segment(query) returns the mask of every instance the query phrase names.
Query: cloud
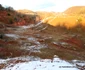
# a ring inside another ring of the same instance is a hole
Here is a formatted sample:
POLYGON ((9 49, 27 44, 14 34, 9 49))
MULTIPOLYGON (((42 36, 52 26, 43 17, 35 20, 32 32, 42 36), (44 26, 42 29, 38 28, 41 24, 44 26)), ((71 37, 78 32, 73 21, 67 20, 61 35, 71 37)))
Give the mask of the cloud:
POLYGON ((52 0, 6 0, 8 1, 4 0, 0 0, 0 2, 1 4, 11 6, 15 9, 24 9, 24 8, 28 9, 32 9, 36 10, 37 8, 37 10, 43 8, 41 9, 45 8, 50 7, 54 5, 52 0))
POLYGON ((35 10, 44 9, 49 8, 55 6, 53 3, 44 3, 46 4, 42 4, 38 6, 37 7, 35 10))
POLYGON ((68 8, 69 7, 79 5, 85 5, 85 0, 6 0, 8 1, 4 0, 0 0, 0 2, 1 4, 10 6, 14 8, 15 9, 24 9, 35 10, 33 11, 39 10, 52 11, 62 11, 68 8))
POLYGON ((48 7, 42 9, 42 8, 39 10, 44 11, 51 11, 62 12, 66 10, 68 8, 74 6, 85 6, 85 4, 84 0, 56 0, 54 1, 52 0, 52 3, 55 5, 48 7))

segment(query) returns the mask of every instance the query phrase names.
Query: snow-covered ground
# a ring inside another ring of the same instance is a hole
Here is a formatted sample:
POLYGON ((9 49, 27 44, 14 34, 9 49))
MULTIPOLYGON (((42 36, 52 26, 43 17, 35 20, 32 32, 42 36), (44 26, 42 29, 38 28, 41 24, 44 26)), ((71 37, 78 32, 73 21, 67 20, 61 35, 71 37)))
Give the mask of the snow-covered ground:
MULTIPOLYGON (((71 61, 75 63, 70 63, 64 60, 62 60, 58 58, 54 58, 53 60, 49 59, 42 59, 31 57, 18 57, 20 58, 16 58, 16 61, 18 59, 27 60, 28 60, 28 61, 20 63, 12 64, 14 63, 9 64, 6 68, 0 70, 80 70, 78 69, 77 69, 76 64, 77 60, 75 60, 71 61), (13 66, 12 67, 12 65, 13 65, 13 66)), ((4 60, 0 60, 0 64, 2 62, 3 64, 4 60)), ((81 66, 82 64, 85 65, 84 61, 83 63, 82 61, 81 66)), ((8 61, 7 59, 6 61, 8 61)), ((10 59, 9 58, 9 60, 10 60, 10 59)))
POLYGON ((25 29, 34 27, 34 24, 30 24, 32 25, 23 26, 19 26, 20 28, 25 29))
POLYGON ((19 38, 19 35, 13 34, 5 34, 6 36, 11 37, 16 39, 19 38))

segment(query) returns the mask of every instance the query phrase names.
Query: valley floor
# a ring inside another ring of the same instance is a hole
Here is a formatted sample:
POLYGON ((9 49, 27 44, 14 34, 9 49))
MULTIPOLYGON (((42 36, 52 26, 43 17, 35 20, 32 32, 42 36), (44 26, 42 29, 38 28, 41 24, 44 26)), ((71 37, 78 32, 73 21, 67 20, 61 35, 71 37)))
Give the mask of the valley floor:
POLYGON ((47 24, 43 24, 35 25, 32 24, 27 26, 10 27, 6 27, 5 30, 2 27, 0 30, 0 69, 3 70, 57 70, 55 69, 60 70, 84 70, 85 68, 85 37, 84 39, 85 33, 78 28, 76 29, 78 30, 67 30, 64 28, 54 27, 47 24), (54 57, 54 55, 57 55, 57 57, 54 57))

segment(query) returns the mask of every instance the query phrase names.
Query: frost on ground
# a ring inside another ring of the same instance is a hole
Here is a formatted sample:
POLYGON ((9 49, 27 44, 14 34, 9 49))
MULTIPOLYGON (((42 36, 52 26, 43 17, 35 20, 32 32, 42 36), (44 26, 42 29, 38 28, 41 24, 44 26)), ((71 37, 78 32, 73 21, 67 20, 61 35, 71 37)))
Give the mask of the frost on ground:
POLYGON ((32 24, 25 26, 19 26, 23 29, 25 29, 34 27, 34 25, 32 24))
MULTIPOLYGON (((6 68, 0 69, 3 70, 79 70, 76 66, 76 64, 77 60, 73 60, 72 63, 70 63, 64 60, 58 59, 60 58, 47 59, 43 59, 32 57, 20 57, 18 58, 14 58, 14 59, 19 60, 21 59, 22 60, 26 60, 26 62, 21 62, 17 63, 13 64, 15 63, 10 63, 6 68)), ((7 59, 7 61, 12 60, 13 60, 13 57, 12 59, 7 59)), ((83 64, 84 66, 85 63, 83 62, 82 61, 81 66, 83 64)), ((3 64, 3 61, 1 60, 0 61, 2 61, 3 64)))
POLYGON ((11 37, 16 39, 20 37, 19 36, 15 34, 5 34, 6 36, 11 37))

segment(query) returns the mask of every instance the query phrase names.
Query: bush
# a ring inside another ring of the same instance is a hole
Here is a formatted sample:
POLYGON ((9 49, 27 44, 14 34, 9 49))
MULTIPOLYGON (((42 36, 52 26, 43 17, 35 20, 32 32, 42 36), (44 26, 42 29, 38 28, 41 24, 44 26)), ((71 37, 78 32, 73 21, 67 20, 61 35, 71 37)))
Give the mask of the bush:
POLYGON ((11 14, 9 13, 6 15, 11 16, 11 14))
POLYGON ((6 10, 9 11, 13 11, 15 10, 11 7, 7 7, 6 10))
POLYGON ((4 10, 4 8, 0 3, 0 11, 3 10, 4 10))
POLYGON ((0 39, 3 39, 4 38, 4 34, 1 33, 0 35, 0 39))
POLYGON ((80 24, 82 20, 82 18, 80 16, 77 20, 77 23, 80 24))

